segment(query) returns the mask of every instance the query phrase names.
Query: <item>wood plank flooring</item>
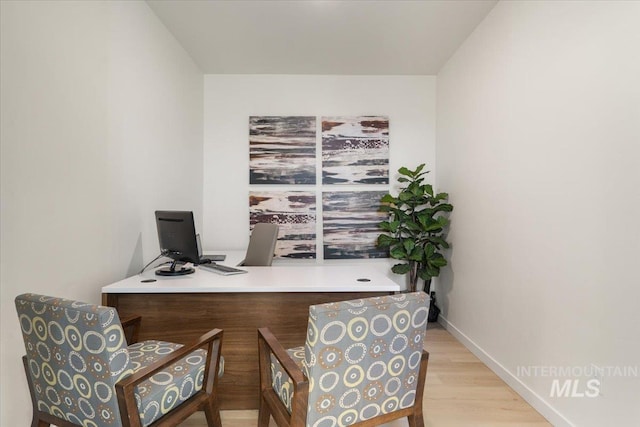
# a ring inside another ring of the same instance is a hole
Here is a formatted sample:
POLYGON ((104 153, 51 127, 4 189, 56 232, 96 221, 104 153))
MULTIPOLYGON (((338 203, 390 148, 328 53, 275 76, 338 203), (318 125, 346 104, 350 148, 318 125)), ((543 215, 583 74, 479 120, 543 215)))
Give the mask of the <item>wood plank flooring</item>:
MULTIPOLYGON (((552 426, 545 419, 477 358, 438 324, 431 323, 428 328, 425 347, 430 354, 424 399, 425 427, 494 427, 507 426, 530 427, 552 426)), ((239 410, 221 412, 223 427, 255 427, 257 422, 257 410, 239 410)), ((206 423, 203 413, 197 413, 181 424, 186 427, 205 427, 206 423)), ((407 420, 399 420, 385 425, 387 427, 407 427, 407 420)), ((269 427, 277 427, 272 419, 269 427)))

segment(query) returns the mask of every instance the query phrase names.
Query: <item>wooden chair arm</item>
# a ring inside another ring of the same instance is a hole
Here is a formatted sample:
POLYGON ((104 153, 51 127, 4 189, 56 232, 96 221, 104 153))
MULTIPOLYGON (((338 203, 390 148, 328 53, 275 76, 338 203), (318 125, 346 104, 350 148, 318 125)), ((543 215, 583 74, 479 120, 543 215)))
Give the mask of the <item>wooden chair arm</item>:
POLYGON ((125 333, 125 337, 128 345, 139 342, 138 341, 141 321, 142 317, 138 315, 131 315, 120 319, 122 327, 125 333))
MULTIPOLYGON (((266 349, 274 355, 291 379, 294 384, 306 382, 308 381, 304 373, 292 359, 282 345, 277 340, 268 328, 260 328, 258 329, 260 349, 263 349, 262 345, 266 345, 266 349)), ((271 383, 269 383, 269 387, 271 387, 271 383)))
MULTIPOLYGON (((424 391, 426 379, 427 367, 428 367, 429 353, 423 348, 422 352, 419 371, 418 377, 418 381, 416 387, 416 402, 422 402, 424 391)), ((422 409, 422 405, 419 405, 419 412, 421 413, 422 409)))
POLYGON ((305 424, 309 389, 309 383, 305 374, 292 359, 268 328, 258 328, 260 383, 262 398, 270 406, 272 415, 278 425, 301 426, 305 424), (270 354, 274 355, 293 382, 293 396, 290 415, 285 406, 272 388, 273 379, 270 367, 270 354))
POLYGON ((153 375, 199 348, 207 346, 207 358, 205 368, 205 374, 203 388, 208 393, 212 393, 214 386, 217 382, 223 333, 222 329, 213 329, 200 337, 195 341, 180 348, 168 354, 154 363, 137 371, 133 374, 121 380, 115 384, 116 393, 120 407, 126 409, 124 412, 121 408, 121 416, 126 412, 129 418, 127 423, 123 418, 123 424, 133 427, 137 427, 141 426, 134 392, 136 386, 153 375))

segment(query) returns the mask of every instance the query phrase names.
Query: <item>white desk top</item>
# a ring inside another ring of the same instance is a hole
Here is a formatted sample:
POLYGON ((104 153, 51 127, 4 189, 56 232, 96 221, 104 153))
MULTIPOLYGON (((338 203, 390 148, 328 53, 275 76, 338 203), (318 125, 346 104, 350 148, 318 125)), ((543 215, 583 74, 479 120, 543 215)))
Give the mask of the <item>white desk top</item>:
MULTIPOLYGON (((365 264, 351 265, 293 265, 289 264, 266 267, 239 267, 248 271, 247 274, 225 276, 197 267, 195 273, 183 276, 171 277, 156 276, 153 268, 142 273, 101 288, 103 293, 231 293, 256 292, 385 292, 400 291, 400 286, 386 275, 377 269, 365 264), (152 283, 142 283, 146 279, 156 279, 152 283), (367 279, 370 281, 361 281, 357 279, 367 279)), ((235 256, 220 264, 235 265, 235 256)))

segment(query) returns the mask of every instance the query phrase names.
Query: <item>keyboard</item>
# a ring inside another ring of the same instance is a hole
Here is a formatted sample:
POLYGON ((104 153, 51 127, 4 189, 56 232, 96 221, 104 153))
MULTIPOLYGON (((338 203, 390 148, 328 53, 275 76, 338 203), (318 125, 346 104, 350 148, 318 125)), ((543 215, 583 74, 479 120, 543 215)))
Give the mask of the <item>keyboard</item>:
POLYGON ((247 273, 247 270, 239 269, 229 266, 212 263, 208 264, 201 264, 199 267, 208 271, 223 275, 229 275, 247 273))
POLYGON ((205 263, 216 262, 225 261, 226 257, 226 255, 222 254, 218 255, 202 255, 200 259, 201 264, 205 263))

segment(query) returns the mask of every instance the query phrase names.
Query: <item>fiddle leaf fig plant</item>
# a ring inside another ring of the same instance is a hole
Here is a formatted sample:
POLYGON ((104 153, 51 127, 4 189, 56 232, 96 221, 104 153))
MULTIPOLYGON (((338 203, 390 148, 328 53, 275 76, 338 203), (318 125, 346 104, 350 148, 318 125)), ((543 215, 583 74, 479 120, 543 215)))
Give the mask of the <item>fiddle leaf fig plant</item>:
POLYGON ((379 235, 377 241, 379 247, 388 248, 390 257, 403 261, 391 267, 395 274, 409 274, 409 291, 416 291, 419 279, 430 285, 431 278, 438 276, 441 268, 448 264, 442 252, 450 246, 445 239, 449 219, 442 214, 453 211, 453 206, 447 202, 448 193, 434 193, 432 185, 424 183, 425 175, 430 171, 424 171, 425 164, 421 164, 414 171, 402 166, 398 171, 400 175, 397 180, 400 185, 400 193, 396 196, 389 194, 382 196, 380 210, 389 213, 389 219, 381 222, 379 226, 385 233, 379 235))

